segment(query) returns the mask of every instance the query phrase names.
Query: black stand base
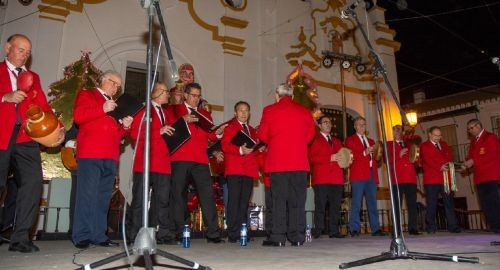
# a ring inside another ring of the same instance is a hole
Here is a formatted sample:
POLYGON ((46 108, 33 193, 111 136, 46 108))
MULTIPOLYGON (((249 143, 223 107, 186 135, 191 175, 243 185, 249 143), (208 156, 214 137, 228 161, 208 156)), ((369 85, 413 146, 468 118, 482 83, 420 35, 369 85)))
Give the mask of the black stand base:
MULTIPOLYGON (((164 251, 157 249, 156 252, 159 255, 163 257, 185 265, 192 269, 211 270, 211 268, 207 266, 202 266, 195 262, 191 261, 185 259, 164 251)), ((121 253, 117 254, 96 262, 86 265, 84 265, 80 268, 81 270, 94 269, 101 266, 118 260, 127 256, 126 251, 121 253)), ((143 256, 145 264, 145 269, 149 270, 153 269, 151 254, 145 250, 143 256)), ((131 248, 129 251, 130 252, 134 251, 131 248)), ((128 269, 128 265, 124 268, 128 269)), ((112 268, 115 269, 117 268, 112 268)))
POLYGON ((420 259, 442 261, 462 262, 473 263, 479 263, 479 257, 465 257, 450 255, 440 254, 436 254, 413 252, 409 252, 404 245, 404 241, 400 238, 394 238, 391 243, 391 247, 389 252, 385 252, 380 255, 346 263, 342 263, 339 265, 339 269, 345 269, 358 266, 389 260, 404 259, 420 259))

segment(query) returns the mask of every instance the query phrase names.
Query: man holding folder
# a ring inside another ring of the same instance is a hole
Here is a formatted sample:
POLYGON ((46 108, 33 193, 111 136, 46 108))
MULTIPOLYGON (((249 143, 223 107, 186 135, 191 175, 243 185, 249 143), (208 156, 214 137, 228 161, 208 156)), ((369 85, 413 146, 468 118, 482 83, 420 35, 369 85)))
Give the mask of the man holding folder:
POLYGON ((235 118, 228 124, 221 141, 225 159, 225 174, 227 179, 228 191, 228 203, 226 207, 228 231, 228 241, 234 243, 238 241, 239 237, 240 227, 243 223, 247 223, 248 215, 248 205, 253 187, 253 180, 258 179, 258 167, 255 155, 252 148, 246 144, 240 145, 236 145, 231 142, 238 133, 242 133, 254 140, 257 140, 256 130, 247 123, 250 117, 250 105, 244 101, 238 101, 234 107, 235 113, 235 118))
POLYGON ((203 219, 207 226, 207 242, 212 243, 221 243, 220 233, 217 220, 217 215, 212 187, 212 181, 208 164, 208 157, 206 152, 208 145, 208 140, 217 140, 217 136, 221 136, 225 126, 211 132, 207 132, 195 123, 200 120, 190 113, 195 111, 211 121, 212 119, 210 113, 202 108, 197 108, 201 97, 201 86, 196 83, 191 83, 185 86, 184 94, 185 102, 181 104, 172 105, 167 108, 167 123, 174 123, 181 118, 185 119, 192 137, 184 143, 171 157, 173 203, 175 211, 173 213, 175 229, 178 237, 182 235, 183 225, 188 224, 187 197, 186 199, 188 180, 193 179, 198 192, 203 215, 203 219))

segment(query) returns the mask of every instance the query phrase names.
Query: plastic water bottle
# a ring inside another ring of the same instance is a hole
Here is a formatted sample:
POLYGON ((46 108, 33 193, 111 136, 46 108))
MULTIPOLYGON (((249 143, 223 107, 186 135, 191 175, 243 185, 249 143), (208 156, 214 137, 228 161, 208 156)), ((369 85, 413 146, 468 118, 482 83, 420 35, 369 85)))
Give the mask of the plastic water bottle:
POLYGON ((312 238, 311 227, 308 223, 308 225, 306 225, 305 237, 305 241, 308 242, 312 242, 312 238))
POLYGON ((247 246, 248 237, 247 236, 247 227, 246 223, 244 223, 241 225, 240 234, 240 246, 247 246))
POLYGON ((182 246, 185 248, 190 248, 191 243, 190 230, 189 225, 184 225, 182 240, 182 246))

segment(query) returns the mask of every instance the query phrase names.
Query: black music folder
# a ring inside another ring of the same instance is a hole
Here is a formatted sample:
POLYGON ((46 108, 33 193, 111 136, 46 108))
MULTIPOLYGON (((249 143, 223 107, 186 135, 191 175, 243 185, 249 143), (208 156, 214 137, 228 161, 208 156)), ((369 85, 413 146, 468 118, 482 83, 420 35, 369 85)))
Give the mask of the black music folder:
POLYGON ((219 127, 220 126, 215 126, 212 121, 200 113, 195 110, 191 111, 192 112, 190 113, 198 118, 198 122, 192 122, 197 125, 204 130, 209 133, 213 131, 219 127))
POLYGON ((134 116, 144 107, 144 103, 139 101, 134 97, 129 94, 125 93, 124 93, 115 101, 117 105, 117 107, 112 111, 107 113, 109 115, 116 119, 117 122, 120 122, 121 119, 127 116, 134 116))
POLYGON ((232 137, 231 142, 232 144, 237 146, 241 146, 246 143, 246 147, 249 148, 258 148, 266 144, 263 143, 261 142, 258 143, 249 136, 244 132, 240 130, 232 137))
POLYGON ((186 141, 190 139, 191 135, 190 131, 187 124, 183 118, 179 118, 172 126, 175 130, 173 134, 170 136, 164 133, 162 136, 169 150, 169 153, 172 154, 180 148, 186 141))

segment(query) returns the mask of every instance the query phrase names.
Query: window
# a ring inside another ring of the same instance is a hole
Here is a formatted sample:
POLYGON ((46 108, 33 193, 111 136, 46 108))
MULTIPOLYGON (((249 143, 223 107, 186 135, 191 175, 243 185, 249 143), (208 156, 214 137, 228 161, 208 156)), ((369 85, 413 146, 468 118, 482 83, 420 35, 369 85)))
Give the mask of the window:
POLYGON ((492 126, 492 132, 494 133, 498 136, 500 136, 500 116, 493 116, 492 118, 491 116, 492 126))
MULTIPOLYGON (((125 91, 129 94, 135 97, 139 100, 145 101, 146 97, 146 91, 147 87, 146 83, 147 79, 146 72, 147 74, 147 68, 146 64, 128 61, 127 66, 124 87, 125 91)), ((159 81, 160 79, 161 70, 159 70, 156 75, 156 81, 159 81)))

